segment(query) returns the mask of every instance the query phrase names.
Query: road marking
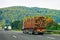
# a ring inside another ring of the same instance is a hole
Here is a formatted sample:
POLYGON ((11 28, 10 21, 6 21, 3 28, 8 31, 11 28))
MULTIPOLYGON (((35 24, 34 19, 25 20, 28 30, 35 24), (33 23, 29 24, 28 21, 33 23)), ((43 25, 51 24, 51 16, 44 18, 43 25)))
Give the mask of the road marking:
POLYGON ((13 37, 13 38, 17 38, 14 34, 13 37))
POLYGON ((46 37, 50 39, 54 39, 56 38, 50 37, 46 37))

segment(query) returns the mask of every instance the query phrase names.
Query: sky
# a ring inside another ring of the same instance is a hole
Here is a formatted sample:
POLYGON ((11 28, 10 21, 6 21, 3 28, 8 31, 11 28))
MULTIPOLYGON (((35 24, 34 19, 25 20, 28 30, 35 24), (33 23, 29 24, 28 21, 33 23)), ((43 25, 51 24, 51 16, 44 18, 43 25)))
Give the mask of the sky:
POLYGON ((13 6, 21 6, 34 7, 44 8, 55 9, 60 10, 60 0, 0 0, 0 8, 8 7, 13 6))

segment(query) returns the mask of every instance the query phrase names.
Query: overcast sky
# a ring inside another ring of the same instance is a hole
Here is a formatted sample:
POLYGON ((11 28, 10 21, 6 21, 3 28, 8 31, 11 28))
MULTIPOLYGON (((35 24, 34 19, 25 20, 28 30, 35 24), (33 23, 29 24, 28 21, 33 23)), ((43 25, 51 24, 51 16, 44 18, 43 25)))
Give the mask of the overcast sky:
POLYGON ((0 0, 0 8, 13 6, 23 6, 32 7, 36 7, 45 8, 56 9, 60 10, 60 0, 0 0))

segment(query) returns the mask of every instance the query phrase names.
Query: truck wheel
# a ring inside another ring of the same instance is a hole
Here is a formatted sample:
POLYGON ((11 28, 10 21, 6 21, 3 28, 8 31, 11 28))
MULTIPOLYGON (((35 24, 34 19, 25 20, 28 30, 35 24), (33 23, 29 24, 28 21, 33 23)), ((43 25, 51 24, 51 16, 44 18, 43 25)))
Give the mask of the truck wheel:
POLYGON ((24 35, 26 33, 24 29, 23 31, 24 35))
POLYGON ((29 32, 27 33, 31 35, 32 33, 33 32, 29 32))
POLYGON ((37 34, 43 35, 45 33, 39 33, 37 34))
POLYGON ((29 29, 28 34, 31 34, 29 35, 33 34, 33 29, 29 29))
POLYGON ((27 31, 25 30, 22 31, 24 32, 22 33, 27 34, 27 31))
POLYGON ((33 34, 38 34, 38 32, 34 31, 33 34))

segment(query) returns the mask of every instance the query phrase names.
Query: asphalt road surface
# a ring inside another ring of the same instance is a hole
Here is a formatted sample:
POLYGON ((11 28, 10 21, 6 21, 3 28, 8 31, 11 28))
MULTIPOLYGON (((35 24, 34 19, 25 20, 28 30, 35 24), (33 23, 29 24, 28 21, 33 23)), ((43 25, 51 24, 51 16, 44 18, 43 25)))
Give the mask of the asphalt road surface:
POLYGON ((60 35, 56 34, 58 35, 53 34, 49 34, 39 35, 33 35, 23 34, 22 32, 12 31, 8 31, 0 30, 0 40, 60 40, 60 35))

